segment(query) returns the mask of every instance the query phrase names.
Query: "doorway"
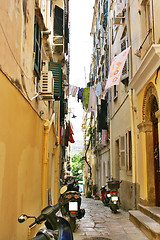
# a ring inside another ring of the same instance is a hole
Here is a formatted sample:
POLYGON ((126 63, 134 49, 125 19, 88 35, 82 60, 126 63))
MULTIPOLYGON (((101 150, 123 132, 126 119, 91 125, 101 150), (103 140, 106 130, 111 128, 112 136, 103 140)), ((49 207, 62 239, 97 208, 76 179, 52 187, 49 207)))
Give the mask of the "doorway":
POLYGON ((151 119, 153 126, 153 145, 154 163, 154 169, 155 187, 155 202, 156 206, 160 206, 160 172, 159 155, 159 149, 158 132, 158 120, 155 115, 155 111, 156 113, 158 110, 158 104, 156 99, 154 96, 151 106, 151 119))
POLYGON ((120 139, 116 140, 115 145, 115 176, 117 180, 120 180, 120 164, 119 149, 119 140, 120 139))

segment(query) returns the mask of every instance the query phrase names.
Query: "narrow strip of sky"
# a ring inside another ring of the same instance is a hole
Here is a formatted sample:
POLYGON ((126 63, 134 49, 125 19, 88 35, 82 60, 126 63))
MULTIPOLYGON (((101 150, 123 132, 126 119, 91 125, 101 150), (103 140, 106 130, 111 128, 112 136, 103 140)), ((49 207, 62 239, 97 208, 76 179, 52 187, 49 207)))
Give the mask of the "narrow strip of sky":
POLYGON ((90 35, 92 25, 94 0, 70 0, 70 16, 69 14, 70 22, 70 84, 73 85, 80 87, 85 87, 87 82, 89 81, 89 75, 91 60, 91 56, 93 48, 92 39, 90 35))

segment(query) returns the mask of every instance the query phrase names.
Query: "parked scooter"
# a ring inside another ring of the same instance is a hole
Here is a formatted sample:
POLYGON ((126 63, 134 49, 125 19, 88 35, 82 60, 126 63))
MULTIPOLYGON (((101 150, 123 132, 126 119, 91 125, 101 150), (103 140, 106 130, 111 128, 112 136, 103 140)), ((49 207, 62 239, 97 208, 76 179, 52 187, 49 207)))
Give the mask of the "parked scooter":
POLYGON ((108 184, 105 185, 100 188, 101 192, 101 199, 103 203, 105 206, 109 206, 109 204, 111 196, 110 191, 108 188, 108 184))
POLYGON ((108 187, 110 190, 111 197, 109 203, 110 209, 114 212, 112 213, 117 213, 118 208, 119 210, 120 205, 120 201, 118 189, 120 188, 120 183, 123 181, 120 181, 112 179, 113 180, 109 180, 108 183, 108 187))
POLYGON ((85 214, 85 209, 80 209, 81 205, 81 193, 77 190, 79 190, 79 187, 76 180, 72 177, 70 177, 65 183, 67 187, 67 191, 64 193, 60 195, 59 201, 63 203, 67 200, 65 199, 70 199, 70 201, 62 206, 61 209, 62 216, 63 216, 67 217, 69 221, 72 228, 72 231, 74 231, 76 227, 76 219, 81 219, 85 214))
MULTIPOLYGON (((37 236, 31 239, 34 240, 55 240, 53 239, 60 240, 73 240, 73 235, 71 227, 68 221, 65 219, 61 217, 58 217, 56 214, 63 204, 65 204, 70 200, 68 199, 67 198, 66 203, 59 202, 55 205, 53 207, 52 205, 48 206, 41 211, 41 215, 38 217, 32 216, 28 216, 24 214, 19 217, 18 219, 19 223, 21 223, 25 221, 29 218, 33 218, 34 220, 34 222, 29 226, 30 228, 34 226, 36 224, 41 224, 44 220, 46 228, 42 229, 40 229, 36 235, 37 236)), ((61 188, 61 194, 62 194, 68 189, 65 186, 61 188)))

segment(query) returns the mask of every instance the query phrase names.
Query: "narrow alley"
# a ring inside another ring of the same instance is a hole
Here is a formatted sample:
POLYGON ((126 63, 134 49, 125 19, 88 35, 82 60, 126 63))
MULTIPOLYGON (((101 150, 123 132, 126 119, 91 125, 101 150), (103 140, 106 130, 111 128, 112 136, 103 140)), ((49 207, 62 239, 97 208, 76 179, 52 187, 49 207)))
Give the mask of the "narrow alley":
POLYGON ((104 206, 101 200, 95 200, 91 198, 87 198, 83 197, 82 200, 82 207, 85 208, 86 214, 85 212, 85 217, 80 220, 77 221, 77 228, 74 233, 74 240, 129 240, 147 240, 148 238, 137 228, 135 226, 129 219, 129 214, 121 209, 120 208, 119 213, 115 214, 112 213, 108 207, 104 206))

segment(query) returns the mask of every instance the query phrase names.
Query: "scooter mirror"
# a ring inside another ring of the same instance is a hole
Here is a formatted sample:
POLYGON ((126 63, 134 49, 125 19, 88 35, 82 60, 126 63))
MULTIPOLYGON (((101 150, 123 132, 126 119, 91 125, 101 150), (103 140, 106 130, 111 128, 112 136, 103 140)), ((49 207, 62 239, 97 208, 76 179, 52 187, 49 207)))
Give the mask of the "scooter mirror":
POLYGON ((67 191, 67 186, 63 186, 60 190, 60 194, 62 194, 67 191))
POLYGON ((18 219, 18 222, 21 223, 22 223, 28 219, 27 215, 23 215, 25 214, 21 215, 18 219))

